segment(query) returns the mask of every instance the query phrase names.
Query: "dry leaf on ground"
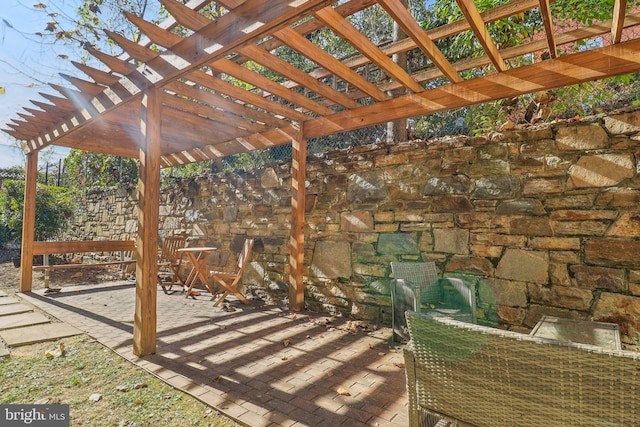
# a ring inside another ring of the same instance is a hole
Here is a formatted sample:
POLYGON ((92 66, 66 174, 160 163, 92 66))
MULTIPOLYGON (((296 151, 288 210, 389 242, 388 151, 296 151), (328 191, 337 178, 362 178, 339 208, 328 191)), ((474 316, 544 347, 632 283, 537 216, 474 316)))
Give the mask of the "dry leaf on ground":
POLYGON ((45 356, 49 359, 56 358, 63 356, 65 353, 64 343, 59 343, 59 348, 52 350, 48 350, 45 352, 45 356))
POLYGON ((340 386, 337 390, 338 394, 345 396, 350 396, 350 394, 345 388, 341 387, 340 386))

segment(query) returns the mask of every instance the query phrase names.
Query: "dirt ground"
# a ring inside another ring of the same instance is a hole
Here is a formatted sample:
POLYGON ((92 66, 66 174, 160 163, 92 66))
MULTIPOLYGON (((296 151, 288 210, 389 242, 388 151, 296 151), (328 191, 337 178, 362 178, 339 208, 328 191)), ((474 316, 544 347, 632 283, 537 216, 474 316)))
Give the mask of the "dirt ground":
POLYGON ((16 268, 10 260, 8 261, 0 262, 0 289, 7 291, 17 291, 19 287, 19 268, 16 268))

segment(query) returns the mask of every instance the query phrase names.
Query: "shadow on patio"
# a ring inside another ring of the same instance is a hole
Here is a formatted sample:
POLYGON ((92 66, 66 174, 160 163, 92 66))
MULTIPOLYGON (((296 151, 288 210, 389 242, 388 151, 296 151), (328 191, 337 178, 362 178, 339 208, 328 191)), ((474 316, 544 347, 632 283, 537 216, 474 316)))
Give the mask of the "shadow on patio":
POLYGON ((134 363, 244 424, 252 426, 319 426, 356 425, 407 426, 406 392, 402 352, 390 347, 391 329, 372 330, 358 323, 339 319, 329 319, 326 315, 308 312, 294 313, 282 308, 255 301, 249 307, 236 301, 229 305, 236 311, 213 308, 208 294, 203 292, 197 299, 186 299, 179 292, 168 295, 158 292, 157 303, 158 322, 157 351, 155 355, 140 358, 132 354, 132 343, 135 285, 119 283, 63 288, 61 293, 44 295, 42 290, 21 295, 26 300, 59 319, 80 329, 134 363))

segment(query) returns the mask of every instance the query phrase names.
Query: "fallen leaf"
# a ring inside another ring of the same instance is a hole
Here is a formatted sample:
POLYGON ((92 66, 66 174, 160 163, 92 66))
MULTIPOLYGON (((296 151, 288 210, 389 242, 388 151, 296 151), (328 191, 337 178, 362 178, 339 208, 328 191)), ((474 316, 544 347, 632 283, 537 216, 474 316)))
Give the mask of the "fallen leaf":
POLYGON ((49 359, 56 358, 63 356, 65 354, 64 343, 59 343, 59 348, 52 350, 48 350, 45 352, 45 356, 49 359))
POLYGON ((43 405, 48 404, 51 400, 51 398, 50 397, 46 397, 44 398, 38 399, 33 402, 34 405, 43 405))
POLYGON ((327 374, 328 377, 332 377, 334 375, 333 371, 328 371, 327 374))
POLYGON ((284 361, 288 360, 288 357, 287 356, 284 356, 280 359, 284 361))
POLYGON ((143 383, 139 383, 135 384, 133 388, 136 389, 146 388, 147 386, 147 384, 143 383))
POLYGON ((143 403, 144 402, 139 399, 138 399, 133 402, 137 405, 142 405, 143 403))
POLYGON ((128 386, 124 385, 121 385, 117 387, 116 386, 116 390, 121 392, 125 392, 129 391, 129 390, 128 386))
POLYGON ((89 398, 90 401, 98 402, 99 401, 102 399, 102 395, 99 393, 93 393, 89 398))
POLYGON ((297 314, 293 313, 291 315, 291 319, 294 320, 295 320, 297 316, 295 315, 297 314))
POLYGON ((337 390, 337 393, 344 396, 350 396, 350 394, 345 388, 341 387, 340 386, 337 390))
POLYGON ((510 120, 509 119, 500 126, 500 130, 503 131, 512 130, 515 128, 515 124, 510 120))
POLYGON ((289 339, 285 339, 283 342, 283 344, 285 347, 289 346, 290 342, 290 340, 289 339))
POLYGON ((217 376, 212 380, 217 383, 221 380, 221 377, 220 376, 217 376))

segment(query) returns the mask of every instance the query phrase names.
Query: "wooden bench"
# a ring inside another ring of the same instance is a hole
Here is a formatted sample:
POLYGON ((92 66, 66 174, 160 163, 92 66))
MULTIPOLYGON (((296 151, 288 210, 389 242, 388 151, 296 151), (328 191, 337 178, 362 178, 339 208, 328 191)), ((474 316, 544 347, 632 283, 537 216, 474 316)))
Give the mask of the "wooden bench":
POLYGON ((133 254, 135 250, 135 241, 131 240, 106 240, 102 241, 71 241, 67 242, 59 241, 34 242, 34 255, 43 255, 43 265, 32 266, 33 271, 45 271, 45 287, 48 288, 50 283, 50 270, 108 266, 115 265, 122 265, 122 280, 126 275, 126 266, 135 263, 135 258, 133 254), (48 263, 48 256, 54 254, 98 253, 105 253, 110 253, 119 252, 120 260, 101 261, 86 263, 56 264, 52 265, 48 263))
POLYGON ((411 340, 404 349, 410 426, 448 426, 450 422, 460 426, 488 427, 527 426, 566 427, 609 427, 639 426, 640 353, 621 350, 606 350, 596 346, 548 339, 462 322, 447 318, 407 311, 406 316, 411 340))

